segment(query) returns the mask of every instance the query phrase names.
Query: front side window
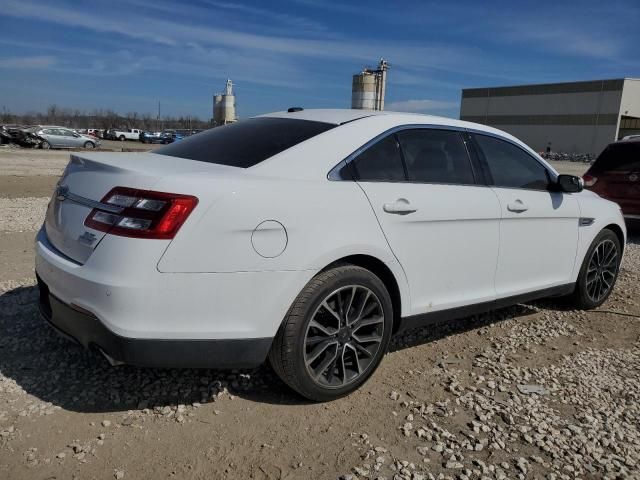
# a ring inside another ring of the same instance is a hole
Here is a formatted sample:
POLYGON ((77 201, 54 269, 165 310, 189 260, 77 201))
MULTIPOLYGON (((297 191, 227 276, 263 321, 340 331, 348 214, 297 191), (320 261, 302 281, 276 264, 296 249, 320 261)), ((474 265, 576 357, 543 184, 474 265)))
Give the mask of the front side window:
POLYGON ((357 180, 364 181, 381 181, 396 182, 405 180, 405 174, 399 147, 398 143, 394 135, 390 135, 374 144, 356 157, 351 163, 357 180))
POLYGON ((475 183, 471 163, 464 144, 459 133, 455 131, 432 129, 401 130, 397 135, 405 160, 409 181, 429 183, 454 184, 470 185, 475 183))
POLYGON ((337 126, 329 123, 295 119, 264 117, 258 117, 223 126, 213 128, 156 150, 152 153, 235 167, 249 168, 300 143, 337 126))
POLYGON ((479 134, 474 134, 473 136, 481 151, 492 179, 492 185, 499 187, 544 190, 548 189, 550 181, 548 171, 542 164, 521 148, 508 142, 497 138, 479 134))

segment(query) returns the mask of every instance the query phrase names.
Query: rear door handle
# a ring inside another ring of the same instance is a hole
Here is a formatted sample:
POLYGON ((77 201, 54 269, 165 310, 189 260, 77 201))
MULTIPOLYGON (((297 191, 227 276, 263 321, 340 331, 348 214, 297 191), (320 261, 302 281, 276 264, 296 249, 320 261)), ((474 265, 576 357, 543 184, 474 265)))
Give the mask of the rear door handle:
POLYGON ((507 209, 512 212, 519 213, 521 213, 527 211, 529 207, 525 204, 519 199, 518 199, 513 202, 507 205, 507 209))
POLYGON ((383 205, 383 209, 386 213, 402 215, 405 215, 413 213, 417 211, 417 209, 413 207, 407 199, 401 198, 391 203, 386 203, 383 205))

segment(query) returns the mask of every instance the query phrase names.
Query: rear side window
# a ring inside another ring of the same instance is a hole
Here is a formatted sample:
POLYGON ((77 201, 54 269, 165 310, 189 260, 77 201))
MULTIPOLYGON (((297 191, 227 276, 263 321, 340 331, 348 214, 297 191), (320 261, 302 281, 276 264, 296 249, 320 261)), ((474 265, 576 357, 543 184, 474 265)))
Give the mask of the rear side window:
POLYGON ((336 126, 329 123, 281 118, 262 117, 249 119, 232 124, 210 129, 153 151, 154 153, 211 163, 244 168, 253 166, 275 155, 336 126))
POLYGON ((499 187, 544 190, 548 189, 550 181, 548 172, 545 167, 528 153, 519 147, 508 142, 490 136, 474 134, 473 136, 480 149, 482 155, 485 161, 492 179, 492 185, 499 187))
POLYGON ((399 147, 398 143, 394 135, 389 135, 373 145, 356 157, 351 163, 357 180, 364 181, 387 181, 392 182, 405 181, 405 174, 399 147))
POLYGON ((405 160, 409 180, 416 182, 452 184, 474 184, 475 182, 470 160, 460 134, 454 131, 434 129, 401 130, 397 135, 405 160))
POLYGON ((600 173, 609 171, 630 172, 640 172, 640 142, 631 141, 627 143, 618 143, 609 145, 600 155, 594 163, 590 170, 591 173, 600 173))

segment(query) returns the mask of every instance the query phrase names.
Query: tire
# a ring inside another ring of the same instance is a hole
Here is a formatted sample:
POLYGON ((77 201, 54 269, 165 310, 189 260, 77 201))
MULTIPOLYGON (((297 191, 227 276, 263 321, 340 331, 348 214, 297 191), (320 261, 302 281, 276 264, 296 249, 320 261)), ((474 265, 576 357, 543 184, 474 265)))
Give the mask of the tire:
POLYGON ((43 141, 41 144, 41 148, 45 150, 49 150, 51 147, 51 146, 48 141, 43 141))
POLYGON ((123 135, 122 134, 119 138, 120 141, 124 142, 125 140, 125 136, 123 135))
POLYGON ((95 144, 91 142, 87 141, 86 143, 85 141, 84 148, 87 149, 91 149, 95 148, 95 144))
POLYGON ((608 229, 603 229, 592 242, 583 261, 573 294, 568 297, 569 303, 577 309, 591 309, 599 306, 606 301, 613 289, 618 275, 622 252, 620 242, 616 234, 608 229))
POLYGON ((320 273, 307 284, 298 296, 289 310, 274 340, 269 355, 271 365, 280 378, 291 388, 308 399, 316 401, 327 401, 337 399, 358 389, 375 371, 387 350, 391 336, 393 319, 393 309, 390 296, 382 281, 367 269, 351 265, 343 265, 320 273), (344 315, 343 311, 351 312, 351 316, 344 315))

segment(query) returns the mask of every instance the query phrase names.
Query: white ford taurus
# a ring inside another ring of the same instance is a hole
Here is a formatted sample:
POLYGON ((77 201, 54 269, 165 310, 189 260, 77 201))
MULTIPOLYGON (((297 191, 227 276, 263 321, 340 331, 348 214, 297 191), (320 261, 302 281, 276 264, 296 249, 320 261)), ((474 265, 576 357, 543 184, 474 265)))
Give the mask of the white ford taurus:
POLYGON ((253 367, 268 359, 284 381, 303 396, 317 400, 333 399, 357 389, 376 369, 394 332, 547 296, 567 296, 576 308, 593 308, 605 301, 615 284, 627 232, 618 206, 584 190, 579 178, 558 174, 527 146, 504 132, 472 123, 429 116, 349 110, 291 110, 212 129, 150 153, 74 153, 49 205, 46 220, 36 239, 36 262, 42 314, 54 327, 83 346, 101 351, 112 363, 166 367, 253 367))

